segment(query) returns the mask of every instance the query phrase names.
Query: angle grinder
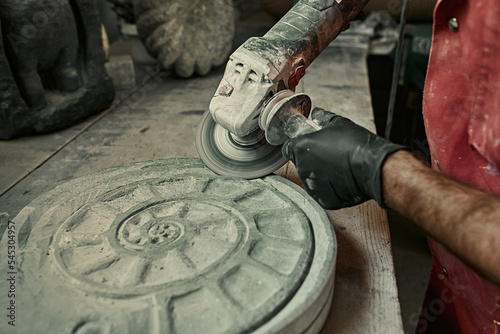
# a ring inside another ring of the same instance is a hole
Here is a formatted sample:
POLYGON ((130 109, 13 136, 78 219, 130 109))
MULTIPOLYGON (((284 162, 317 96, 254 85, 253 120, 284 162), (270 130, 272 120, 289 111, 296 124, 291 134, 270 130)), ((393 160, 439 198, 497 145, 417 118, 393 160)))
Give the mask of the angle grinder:
POLYGON ((205 113, 198 127, 196 141, 198 153, 207 166, 218 174, 249 179, 261 177, 269 174, 282 166, 287 160, 281 155, 281 146, 287 139, 303 134, 319 130, 319 126, 307 118, 311 109, 311 100, 306 94, 295 94, 290 90, 284 90, 279 92, 269 100, 259 118, 260 131, 256 130, 246 136, 240 137, 230 132, 214 121, 209 112, 205 113))
POLYGON ((289 138, 320 129, 315 123, 307 119, 311 108, 311 100, 306 94, 295 94, 295 90, 306 69, 313 61, 341 31, 345 30, 369 0, 298 0, 286 15, 279 21, 262 37, 250 38, 231 55, 226 67, 224 75, 197 129, 196 146, 199 156, 209 168, 221 175, 250 179, 266 176, 288 162, 281 154, 281 145, 289 138))

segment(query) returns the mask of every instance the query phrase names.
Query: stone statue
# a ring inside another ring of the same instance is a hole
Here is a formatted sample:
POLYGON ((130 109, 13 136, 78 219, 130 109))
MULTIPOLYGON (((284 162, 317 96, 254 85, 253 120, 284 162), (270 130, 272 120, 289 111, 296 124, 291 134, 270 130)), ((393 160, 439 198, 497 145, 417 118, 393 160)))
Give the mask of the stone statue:
POLYGON ((156 58, 163 68, 175 67, 176 73, 182 77, 189 77, 196 73, 200 75, 206 75, 213 66, 218 66, 226 62, 231 49, 234 35, 234 19, 233 0, 107 0, 115 5, 115 11, 121 16, 130 22, 135 20, 139 35, 149 53, 156 58))
POLYGON ((0 0, 0 97, 0 139, 7 139, 26 134, 49 132, 67 127, 109 106, 114 97, 114 87, 104 68, 104 54, 102 49, 101 24, 98 18, 98 13, 93 0, 0 0))

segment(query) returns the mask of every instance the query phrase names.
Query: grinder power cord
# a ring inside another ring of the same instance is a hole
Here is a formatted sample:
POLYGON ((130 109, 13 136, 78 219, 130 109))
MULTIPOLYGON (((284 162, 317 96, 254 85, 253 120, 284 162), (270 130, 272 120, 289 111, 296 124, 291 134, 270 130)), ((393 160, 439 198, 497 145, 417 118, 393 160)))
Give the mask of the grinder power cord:
POLYGON ((338 209, 359 204, 374 198, 380 206, 385 207, 382 193, 381 168, 387 156, 406 147, 395 144, 379 136, 343 117, 316 107, 311 113, 311 119, 324 128, 319 131, 306 134, 288 140, 283 147, 283 155, 295 164, 297 172, 307 191, 324 209, 338 209))

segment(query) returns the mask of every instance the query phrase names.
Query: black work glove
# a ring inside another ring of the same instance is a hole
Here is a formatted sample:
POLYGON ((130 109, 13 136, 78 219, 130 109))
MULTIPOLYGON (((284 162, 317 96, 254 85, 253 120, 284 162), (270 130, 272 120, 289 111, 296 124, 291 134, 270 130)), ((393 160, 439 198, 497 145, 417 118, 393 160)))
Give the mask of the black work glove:
POLYGON ((384 161, 389 154, 404 148, 372 133, 368 130, 343 117, 316 107, 311 113, 311 119, 324 128, 319 131, 303 135, 289 140, 283 145, 282 152, 283 156, 290 160, 295 164, 298 175, 302 181, 308 193, 325 209, 338 209, 359 204, 370 199, 375 199, 380 205, 385 208, 382 193, 381 170, 384 161))

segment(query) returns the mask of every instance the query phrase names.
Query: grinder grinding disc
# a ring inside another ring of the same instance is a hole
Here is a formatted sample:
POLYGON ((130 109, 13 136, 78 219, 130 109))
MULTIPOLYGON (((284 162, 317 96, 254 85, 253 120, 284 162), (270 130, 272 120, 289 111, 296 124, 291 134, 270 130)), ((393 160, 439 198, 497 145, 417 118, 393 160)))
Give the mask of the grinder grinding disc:
POLYGON ((281 145, 277 146, 272 145, 267 142, 263 131, 258 130, 252 134, 252 138, 245 138, 244 142, 233 135, 227 130, 214 121, 209 111, 204 114, 198 126, 196 137, 196 148, 200 157, 209 168, 220 175, 236 177, 247 179, 257 178, 268 175, 284 165, 288 161, 281 155, 281 145))

